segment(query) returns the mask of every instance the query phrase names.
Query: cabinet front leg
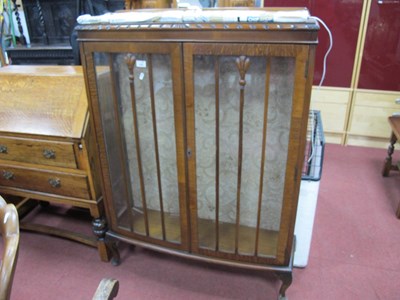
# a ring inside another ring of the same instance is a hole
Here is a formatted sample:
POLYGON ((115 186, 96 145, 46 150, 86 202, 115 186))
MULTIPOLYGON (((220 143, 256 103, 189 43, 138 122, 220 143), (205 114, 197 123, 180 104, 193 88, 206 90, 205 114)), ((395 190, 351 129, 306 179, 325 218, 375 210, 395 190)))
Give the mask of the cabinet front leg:
POLYGON ((285 300, 287 299, 285 294, 287 289, 288 289, 292 282, 293 277, 292 276, 292 272, 278 272, 276 273, 278 277, 282 282, 282 284, 279 291, 279 300, 285 300))
POLYGON ((97 245, 99 253, 101 260, 107 262, 111 260, 113 265, 119 265, 119 253, 115 242, 111 241, 106 238, 106 233, 108 229, 107 223, 104 217, 103 217, 93 219, 92 223, 93 227, 93 232, 97 238, 97 245))

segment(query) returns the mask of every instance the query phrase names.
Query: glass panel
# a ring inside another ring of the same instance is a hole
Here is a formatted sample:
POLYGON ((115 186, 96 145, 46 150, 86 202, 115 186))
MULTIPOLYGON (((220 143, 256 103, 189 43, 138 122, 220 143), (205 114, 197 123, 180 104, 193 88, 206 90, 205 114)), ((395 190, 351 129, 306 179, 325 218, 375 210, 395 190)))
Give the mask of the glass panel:
POLYGON ((240 107, 240 76, 236 61, 237 57, 224 56, 217 58, 209 56, 195 56, 194 61, 196 148, 197 198, 198 214, 198 235, 200 247, 226 252, 250 255, 257 254, 271 256, 276 256, 277 238, 280 224, 290 126, 294 73, 294 58, 286 58, 248 57, 250 64, 245 76, 246 83, 244 89, 242 158, 239 157, 240 107), (262 151, 264 140, 266 144, 262 198, 259 212, 260 179, 262 163, 262 151), (263 137, 265 102, 268 106, 266 137, 263 137), (240 159, 241 161, 240 197, 238 197, 238 181, 240 159), (267 78, 271 81, 267 100, 265 86, 267 78), (261 223, 256 224, 260 213, 261 223), (238 199, 240 204, 237 212, 238 199))
POLYGON ((215 249, 216 245, 216 229, 215 224, 216 194, 215 185, 216 177, 215 166, 216 157, 215 153, 216 149, 215 128, 215 76, 214 67, 215 59, 211 56, 195 56, 194 61, 195 105, 196 156, 197 192, 198 231, 200 247, 215 249))
POLYGON ((172 74, 171 73, 172 68, 170 57, 166 55, 152 55, 153 77, 154 87, 155 107, 158 150, 159 154, 160 172, 163 208, 164 214, 166 237, 167 241, 175 241, 179 242, 181 240, 180 231, 180 222, 179 199, 176 148, 175 128, 174 117, 174 106, 172 74))
POLYGON ((101 120, 103 125, 106 150, 109 160, 115 162, 111 164, 108 164, 109 170, 110 181, 113 197, 114 207, 119 226, 127 230, 131 227, 129 220, 130 213, 128 204, 125 200, 129 199, 128 192, 125 182, 124 159, 120 147, 120 142, 119 140, 116 117, 114 113, 113 102, 111 73, 110 69, 108 56, 102 53, 94 54, 96 76, 97 78, 97 90, 101 120))
MULTIPOLYGON (((127 167, 129 176, 128 179, 131 196, 131 202, 130 202, 133 221, 134 225, 132 230, 142 235, 146 235, 147 226, 150 227, 150 223, 149 216, 145 214, 147 207, 147 197, 150 199, 156 191, 157 185, 153 189, 147 190, 146 187, 145 172, 143 162, 146 161, 146 164, 152 164, 152 160, 148 162, 142 154, 142 149, 145 149, 150 137, 145 135, 143 131, 149 128, 146 126, 142 126, 143 115, 147 112, 146 107, 143 107, 141 94, 143 94, 147 84, 148 87, 148 77, 146 77, 145 83, 139 79, 139 75, 143 70, 134 69, 133 75, 134 79, 134 85, 132 91, 129 80, 130 73, 126 62, 127 54, 116 54, 113 58, 113 68, 116 84, 118 88, 117 94, 118 100, 118 106, 120 110, 120 123, 124 150, 126 154, 127 167), (134 120, 134 108, 137 119, 137 126, 134 120), (139 142, 138 146, 136 143, 136 138, 139 142), (139 174, 140 169, 143 174, 139 174)), ((143 57, 135 56, 139 61, 143 57)), ((145 79, 144 75, 141 76, 145 79)))
MULTIPOLYGON (((113 112, 114 117, 113 122, 106 122, 103 116, 103 126, 107 129, 104 137, 106 142, 110 170, 120 163, 120 172, 125 175, 124 181, 125 187, 124 193, 113 188, 113 200, 124 198, 126 202, 125 206, 130 208, 124 217, 118 216, 118 224, 126 229, 126 223, 131 224, 130 230, 138 234, 180 243, 179 197, 177 179, 173 96, 172 89, 171 63, 168 55, 127 54, 126 53, 112 54, 112 76, 107 80, 114 81, 115 91, 115 100, 110 93, 104 96, 100 104, 102 116, 113 112), (114 153, 110 153, 108 148, 120 148, 114 153), (110 105, 113 101, 117 101, 115 105, 110 105)), ((103 88, 99 84, 99 90, 103 88)))
POLYGON ((238 166, 238 145, 240 100, 239 91, 239 73, 235 63, 236 57, 221 57, 219 74, 220 78, 220 113, 220 142, 220 188, 219 193, 220 197, 219 226, 219 234, 221 238, 219 247, 220 251, 229 252, 234 252, 235 248, 236 220, 236 209, 238 166))
POLYGON ((267 65, 267 57, 251 57, 249 70, 246 74, 245 96, 245 100, 243 116, 243 152, 242 173, 240 201, 240 215, 239 248, 239 254, 254 255, 255 251, 258 206, 260 178, 260 171, 262 151, 265 97, 265 88, 267 65))
POLYGON ((295 59, 291 57, 271 57, 269 94, 268 99, 268 116, 266 142, 266 147, 264 173, 261 218, 259 242, 259 255, 270 256, 271 243, 271 239, 277 239, 277 234, 273 232, 279 231, 280 225, 283 195, 284 193, 286 169, 289 146, 289 137, 291 122, 292 102, 294 83, 294 79, 295 59))

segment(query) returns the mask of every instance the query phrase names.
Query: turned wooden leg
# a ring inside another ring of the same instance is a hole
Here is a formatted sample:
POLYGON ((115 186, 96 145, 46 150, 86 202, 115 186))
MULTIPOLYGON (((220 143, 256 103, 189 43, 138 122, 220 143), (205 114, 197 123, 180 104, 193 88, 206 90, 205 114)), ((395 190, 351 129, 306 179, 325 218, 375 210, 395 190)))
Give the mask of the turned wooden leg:
POLYGON ((101 260, 107 262, 111 260, 113 266, 119 265, 120 257, 116 242, 106 237, 106 233, 108 229, 107 223, 104 217, 99 218, 94 218, 92 222, 94 234, 97 236, 97 245, 101 260))
POLYGON ((394 146, 397 141, 397 138, 393 132, 392 132, 390 140, 390 144, 389 144, 387 152, 388 156, 386 157, 382 171, 382 176, 386 177, 388 176, 390 171, 392 168, 392 155, 394 151, 394 146))
POLYGON ((281 289, 280 287, 279 294, 279 300, 283 300, 287 299, 285 294, 287 289, 288 289, 292 282, 293 277, 292 276, 292 272, 278 272, 276 273, 278 277, 282 282, 281 289))
POLYGON ((114 266, 118 266, 120 263, 120 255, 117 246, 116 242, 111 240, 106 237, 106 244, 110 250, 112 254, 111 263, 114 266))

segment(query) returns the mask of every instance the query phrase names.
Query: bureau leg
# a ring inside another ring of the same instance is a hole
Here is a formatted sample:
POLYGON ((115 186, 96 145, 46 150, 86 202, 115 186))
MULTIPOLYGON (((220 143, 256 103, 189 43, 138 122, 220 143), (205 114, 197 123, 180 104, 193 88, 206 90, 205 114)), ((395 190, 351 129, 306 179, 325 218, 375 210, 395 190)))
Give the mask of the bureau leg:
POLYGON ((392 155, 394 151, 394 146, 397 141, 397 139, 396 135, 392 132, 391 134, 390 143, 388 147, 387 154, 382 171, 382 176, 386 177, 388 176, 390 171, 393 167, 392 166, 392 155))
POLYGON ((292 272, 276 272, 276 274, 278 277, 282 282, 282 284, 279 291, 279 300, 287 300, 286 296, 285 294, 287 289, 288 289, 292 282, 292 272))
POLYGON ((94 218, 92 222, 92 226, 93 232, 96 235, 97 239, 97 246, 101 260, 106 262, 110 261, 111 257, 113 253, 113 248, 110 244, 106 242, 105 236, 108 229, 107 223, 104 217, 100 217, 98 218, 94 218))
POLYGON ((114 240, 110 239, 106 236, 106 244, 108 248, 111 252, 112 257, 111 260, 111 264, 114 266, 118 266, 120 263, 120 256, 117 244, 114 240))

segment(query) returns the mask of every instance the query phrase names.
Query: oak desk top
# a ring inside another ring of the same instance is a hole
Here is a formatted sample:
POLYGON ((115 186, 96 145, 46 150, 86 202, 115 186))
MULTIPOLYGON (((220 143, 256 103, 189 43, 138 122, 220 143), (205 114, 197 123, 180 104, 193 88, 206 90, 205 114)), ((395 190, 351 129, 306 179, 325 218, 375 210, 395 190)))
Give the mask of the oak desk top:
POLYGON ((86 94, 84 81, 82 67, 78 66, 10 66, 0 68, 0 131, 3 132, 62 137, 80 138, 88 115, 86 94))

